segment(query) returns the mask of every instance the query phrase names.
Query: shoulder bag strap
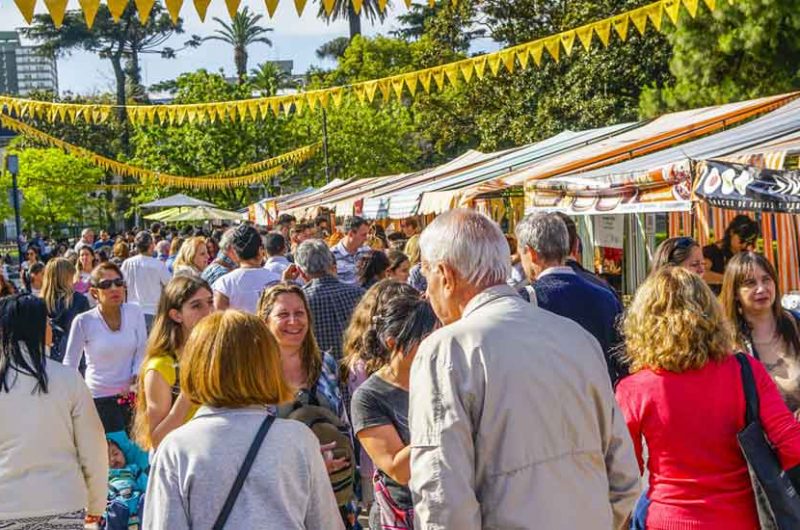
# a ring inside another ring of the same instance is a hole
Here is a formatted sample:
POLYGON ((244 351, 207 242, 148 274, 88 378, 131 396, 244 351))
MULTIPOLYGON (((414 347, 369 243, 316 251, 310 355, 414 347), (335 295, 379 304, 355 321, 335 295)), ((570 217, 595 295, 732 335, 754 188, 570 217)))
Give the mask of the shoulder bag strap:
POLYGON ((740 352, 736 354, 737 361, 739 362, 741 370, 741 375, 746 403, 746 416, 745 420, 747 426, 754 422, 759 421, 759 399, 753 373, 748 359, 746 354, 740 352))
POLYGON ((211 530, 221 530, 223 529, 253 463, 268 432, 276 417, 270 413, 264 420, 259 429, 251 445, 244 461, 240 469, 233 485, 222 508, 211 530))

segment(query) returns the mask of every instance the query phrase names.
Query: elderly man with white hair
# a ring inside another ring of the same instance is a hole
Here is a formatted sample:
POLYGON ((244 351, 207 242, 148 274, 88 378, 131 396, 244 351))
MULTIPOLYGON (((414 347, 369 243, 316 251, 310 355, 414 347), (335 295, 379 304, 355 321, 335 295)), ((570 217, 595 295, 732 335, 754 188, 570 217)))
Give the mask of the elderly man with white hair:
POLYGON ((426 530, 499 528, 563 530, 606 530, 622 528, 637 499, 639 470, 629 435, 606 373, 604 356, 596 340, 576 323, 530 305, 506 284, 510 265, 509 247, 497 224, 472 210, 456 209, 443 214, 427 227, 420 239, 422 267, 428 282, 427 295, 444 326, 422 342, 413 364, 410 383, 411 481, 418 527, 426 530))

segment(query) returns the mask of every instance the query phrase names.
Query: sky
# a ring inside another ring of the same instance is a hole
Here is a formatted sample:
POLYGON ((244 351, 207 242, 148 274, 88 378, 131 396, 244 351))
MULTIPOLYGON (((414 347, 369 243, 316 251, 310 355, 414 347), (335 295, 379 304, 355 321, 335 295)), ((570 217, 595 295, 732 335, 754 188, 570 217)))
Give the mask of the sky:
MULTIPOLYGON (((247 5, 254 12, 265 15, 262 24, 275 30, 268 35, 273 42, 272 48, 260 43, 249 47, 249 69, 266 60, 294 60, 294 73, 303 73, 312 65, 330 67, 334 65, 317 59, 314 52, 319 46, 336 37, 349 35, 346 20, 328 24, 316 17, 316 4, 309 1, 302 17, 297 16, 293 0, 281 0, 274 18, 269 20, 263 0, 242 0, 240 9, 247 5)), ((175 78, 182 73, 204 68, 215 72, 222 68, 227 75, 234 75, 233 49, 222 42, 208 41, 199 48, 182 51, 176 59, 167 60, 152 56, 145 56, 142 60, 143 83, 148 86, 161 81, 175 78)), ((114 79, 110 64, 87 52, 76 52, 58 60, 59 82, 60 93, 67 91, 84 95, 113 91, 114 79)), ((209 7, 205 23, 200 21, 190 0, 186 0, 181 11, 186 33, 172 38, 168 45, 178 49, 191 34, 210 35, 218 25, 211 18, 215 16, 227 21, 229 17, 223 0, 214 0, 209 7)), ((26 24, 11 0, 0 0, 0 31, 13 30, 26 24)), ((394 10, 383 24, 372 25, 364 19, 362 26, 365 34, 387 33, 398 25, 396 16, 406 8, 402 5, 394 10)), ((68 9, 78 9, 78 0, 69 0, 68 9)), ((44 2, 38 1, 36 13, 45 12, 44 2)))

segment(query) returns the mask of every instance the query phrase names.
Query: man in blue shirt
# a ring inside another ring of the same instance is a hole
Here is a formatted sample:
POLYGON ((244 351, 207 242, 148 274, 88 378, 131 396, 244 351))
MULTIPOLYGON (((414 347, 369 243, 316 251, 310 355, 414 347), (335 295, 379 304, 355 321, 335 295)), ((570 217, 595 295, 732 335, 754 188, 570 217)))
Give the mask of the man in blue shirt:
POLYGON ((371 251, 370 247, 365 246, 369 231, 369 226, 366 220, 357 216, 353 216, 345 219, 343 230, 344 236, 340 242, 331 249, 335 257, 336 261, 338 279, 347 284, 354 285, 358 284, 357 266, 359 261, 363 256, 371 251))
POLYGON ((527 276, 532 283, 531 302, 549 311, 572 320, 579 324, 597 339, 606 357, 610 379, 614 383, 626 372, 615 354, 621 341, 617 329, 617 321, 622 312, 622 305, 612 292, 587 280, 566 264, 570 249, 567 226, 557 214, 532 214, 527 216, 517 225, 516 230, 522 264, 527 276))

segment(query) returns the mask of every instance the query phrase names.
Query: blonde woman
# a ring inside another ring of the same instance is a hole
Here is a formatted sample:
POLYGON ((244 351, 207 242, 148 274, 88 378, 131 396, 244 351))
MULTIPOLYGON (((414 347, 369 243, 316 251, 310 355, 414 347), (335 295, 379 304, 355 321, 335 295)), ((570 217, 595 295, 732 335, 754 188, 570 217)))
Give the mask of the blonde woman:
POLYGON ((88 246, 82 246, 78 252, 77 261, 75 264, 74 277, 74 291, 86 295, 91 307, 94 307, 95 301, 93 298, 88 296, 90 287, 90 276, 96 264, 96 257, 92 248, 88 246))
MULTIPOLYGON (((745 427, 745 402, 740 365, 732 351, 734 340, 733 331, 713 293, 701 277, 681 267, 668 267, 653 272, 637 293, 624 321, 626 352, 632 374, 619 382, 615 392, 630 432, 641 468, 645 465, 642 454, 643 440, 647 441, 648 455, 649 487, 637 506, 635 516, 637 528, 660 530, 680 528, 701 528, 705 530, 753 530, 760 527, 747 466, 735 435, 745 427)), ((785 470, 797 485, 800 477, 800 427, 782 400, 780 394, 761 363, 748 357, 759 395, 761 423, 785 470)))
POLYGON ((185 423, 196 412, 196 407, 180 392, 177 368, 184 345, 189 335, 198 322, 213 311, 213 295, 209 286, 204 280, 189 275, 181 275, 172 279, 166 286, 161 296, 157 313, 148 341, 138 381, 134 435, 137 442, 145 449, 155 449, 163 438, 170 432, 185 423))
POLYGON ((83 294, 75 292, 73 287, 75 272, 75 268, 69 260, 62 258, 53 258, 45 267, 41 295, 46 305, 49 320, 53 335, 53 340, 49 355, 55 362, 62 362, 65 353, 70 328, 76 316, 89 310, 90 306, 89 302, 83 294))
POLYGON ((255 451, 255 457, 241 489, 235 498, 228 518, 218 526, 227 528, 298 529, 344 529, 316 436, 301 422, 274 418, 270 407, 291 399, 291 390, 283 380, 279 348, 265 324, 256 316, 234 310, 211 314, 196 326, 185 345, 180 364, 181 387, 189 399, 202 406, 192 420, 168 435, 161 443, 151 472, 143 520, 145 530, 185 530, 210 526, 218 518, 250 448, 255 451), (259 444, 256 432, 265 433, 259 444))
POLYGON ((173 269, 175 275, 182 274, 187 274, 199 277, 203 271, 208 266, 209 260, 208 248, 204 237, 191 237, 184 242, 179 251, 174 263, 173 269))

